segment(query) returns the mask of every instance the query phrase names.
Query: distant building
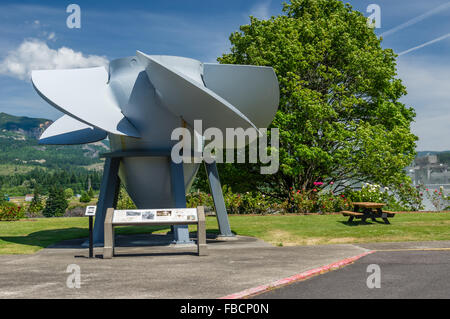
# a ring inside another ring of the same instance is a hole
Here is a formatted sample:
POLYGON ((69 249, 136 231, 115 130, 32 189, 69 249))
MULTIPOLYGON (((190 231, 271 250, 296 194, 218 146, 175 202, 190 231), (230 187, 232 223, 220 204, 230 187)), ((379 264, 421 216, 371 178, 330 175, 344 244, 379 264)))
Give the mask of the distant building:
POLYGON ((409 167, 409 172, 413 180, 414 184, 448 184, 449 178, 448 165, 439 162, 437 155, 427 155, 415 159, 412 167, 409 167))
POLYGON ((25 195, 25 201, 27 202, 31 202, 33 200, 34 196, 33 194, 29 194, 25 195))

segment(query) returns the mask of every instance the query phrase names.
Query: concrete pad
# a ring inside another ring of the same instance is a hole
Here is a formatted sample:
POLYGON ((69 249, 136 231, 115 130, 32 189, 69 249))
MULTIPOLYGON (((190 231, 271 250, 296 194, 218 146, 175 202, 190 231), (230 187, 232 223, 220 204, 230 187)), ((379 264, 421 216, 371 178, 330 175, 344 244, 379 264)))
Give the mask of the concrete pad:
POLYGON ((171 246, 169 236, 159 235, 116 236, 117 249, 115 258, 108 260, 102 260, 102 248, 95 248, 95 253, 98 258, 89 259, 87 248, 79 248, 84 239, 69 241, 44 249, 33 255, 8 255, 0 256, 0 298, 216 298, 273 281, 360 254, 368 249, 352 245, 301 246, 291 247, 275 247, 258 239, 239 236, 235 241, 208 240, 209 256, 200 257, 195 254, 196 246, 171 246), (81 288, 68 288, 66 282, 71 273, 66 272, 67 267, 72 264, 79 265, 81 273, 81 288))

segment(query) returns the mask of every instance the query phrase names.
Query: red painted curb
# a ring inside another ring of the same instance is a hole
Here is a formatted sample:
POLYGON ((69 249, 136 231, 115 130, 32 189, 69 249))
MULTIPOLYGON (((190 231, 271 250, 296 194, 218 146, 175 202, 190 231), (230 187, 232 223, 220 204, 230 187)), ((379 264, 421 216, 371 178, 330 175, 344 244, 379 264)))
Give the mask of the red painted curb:
POLYGON ((334 263, 324 266, 309 270, 305 272, 288 277, 274 282, 269 284, 257 286, 257 287, 247 289, 243 291, 235 293, 222 297, 217 299, 240 299, 264 292, 270 289, 277 288, 297 281, 304 280, 316 275, 340 268, 349 264, 361 258, 376 251, 369 251, 359 255, 344 259, 334 263))

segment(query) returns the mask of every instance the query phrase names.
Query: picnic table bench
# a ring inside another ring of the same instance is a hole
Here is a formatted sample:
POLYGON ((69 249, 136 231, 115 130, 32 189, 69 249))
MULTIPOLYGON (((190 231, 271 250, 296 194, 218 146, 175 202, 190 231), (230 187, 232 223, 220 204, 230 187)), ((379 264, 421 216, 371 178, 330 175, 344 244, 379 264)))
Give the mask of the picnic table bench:
POLYGON ((354 211, 342 211, 343 216, 349 216, 348 222, 353 222, 354 218, 361 219, 364 223, 369 217, 372 221, 376 221, 376 218, 381 218, 386 224, 390 224, 388 218, 393 218, 396 214, 395 212, 387 211, 382 209, 385 205, 384 203, 364 202, 353 202, 354 211))

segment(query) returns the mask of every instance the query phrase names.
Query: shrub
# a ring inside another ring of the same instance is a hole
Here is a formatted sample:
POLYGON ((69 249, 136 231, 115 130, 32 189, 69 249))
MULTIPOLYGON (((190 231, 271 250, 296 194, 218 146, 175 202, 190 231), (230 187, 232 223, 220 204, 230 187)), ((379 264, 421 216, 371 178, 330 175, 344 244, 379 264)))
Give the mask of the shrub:
POLYGON ((316 202, 312 197, 312 191, 300 190, 292 190, 291 193, 290 198, 282 204, 283 209, 288 213, 297 213, 304 214, 313 212, 315 210, 316 202))
POLYGON ((13 203, 4 201, 5 202, 0 203, 0 220, 3 221, 13 221, 18 220, 25 217, 24 211, 23 208, 13 203))
POLYGON ((333 212, 339 212, 344 210, 348 210, 352 208, 352 202, 342 194, 340 195, 336 195, 331 192, 326 192, 318 195, 317 206, 318 211, 322 213, 333 212))
MULTIPOLYGON (((273 202, 269 200, 268 196, 258 193, 247 192, 242 194, 232 192, 231 188, 225 185, 224 184, 222 191, 227 212, 231 214, 262 214, 280 210, 280 207, 273 202)), ((199 206, 204 206, 210 209, 215 209, 213 198, 210 194, 198 190, 195 192, 191 192, 186 195, 187 207, 193 208, 199 206)))
POLYGON ((64 190, 64 194, 66 199, 71 199, 74 195, 74 191, 70 188, 68 188, 64 190))
POLYGON ((86 191, 83 191, 79 200, 82 203, 87 203, 91 201, 91 198, 86 191))
MULTIPOLYGON (((331 191, 327 191, 320 188, 324 183, 317 183, 316 188, 310 191, 302 190, 291 190, 291 194, 289 199, 281 202, 268 195, 259 192, 233 193, 230 187, 226 186, 222 189, 227 212, 231 214, 241 214, 298 213, 302 214, 313 213, 323 213, 336 212, 351 209, 352 201, 343 194, 335 194, 331 191)), ((206 207, 214 208, 213 200, 211 195, 200 191, 189 193, 186 197, 188 207, 206 206, 206 207)))
POLYGON ((360 191, 352 191, 348 192, 348 197, 354 202, 382 202, 383 200, 383 194, 380 189, 380 185, 375 184, 371 184, 365 183, 360 191))
POLYGON ((214 204, 213 199, 211 195, 204 192, 200 192, 199 190, 195 192, 191 192, 186 195, 186 199, 187 207, 192 208, 194 208, 200 206, 204 206, 209 208, 210 209, 214 209, 214 204))
POLYGON ((254 192, 247 192, 242 195, 242 201, 240 209, 240 213, 245 214, 263 214, 272 212, 276 209, 273 202, 269 198, 269 197, 264 194, 258 192, 252 193, 254 192))
POLYGON ((243 202, 243 199, 240 194, 233 193, 231 189, 232 188, 225 185, 224 185, 222 189, 224 198, 225 205, 228 213, 235 214, 239 213, 243 202))
POLYGON ((437 211, 441 211, 449 208, 449 198, 444 195, 444 190, 442 185, 439 189, 440 190, 436 189, 432 191, 428 189, 425 190, 425 193, 437 211))

